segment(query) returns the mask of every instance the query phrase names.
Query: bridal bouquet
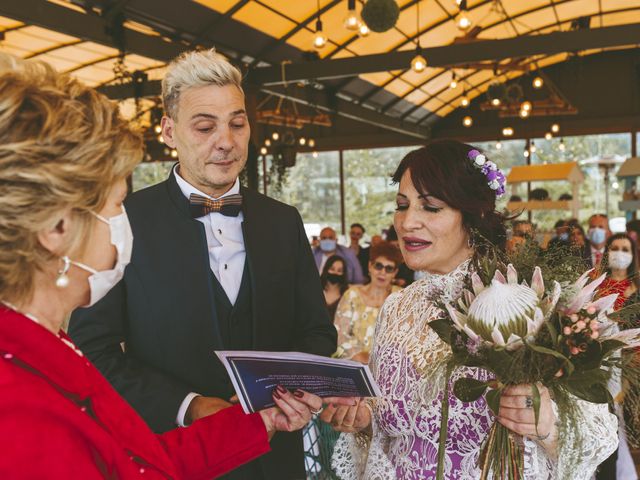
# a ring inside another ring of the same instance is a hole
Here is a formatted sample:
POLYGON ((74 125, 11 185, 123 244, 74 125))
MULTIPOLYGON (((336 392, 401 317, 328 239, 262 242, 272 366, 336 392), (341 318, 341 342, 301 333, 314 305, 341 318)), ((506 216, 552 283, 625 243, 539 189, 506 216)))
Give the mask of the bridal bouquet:
MULTIPOLYGON (((594 403, 612 402, 607 384, 616 368, 625 373, 625 359, 620 350, 640 346, 640 329, 620 330, 616 316, 611 311, 617 294, 597 298, 596 291, 606 275, 591 280, 589 271, 570 283, 565 276, 544 275, 540 267, 530 265, 522 269, 532 271, 532 276, 525 280, 511 263, 505 265, 495 259, 487 261, 472 275, 469 287, 454 304, 442 305, 445 317, 431 322, 431 326, 452 351, 448 372, 459 366, 479 367, 490 372, 494 378, 485 382, 472 378, 459 378, 453 386, 453 394, 463 402, 473 402, 484 394, 488 405, 497 416, 501 394, 507 385, 532 384, 532 406, 537 421, 540 410, 539 384, 548 387, 565 421, 578 421, 578 413, 569 408, 569 395, 594 403)), ((483 480, 491 473, 496 479, 523 479, 524 450, 517 436, 496 421, 481 449, 479 460, 483 480)), ((438 478, 442 478, 448 399, 445 391, 442 416, 444 429, 441 429, 438 478)))

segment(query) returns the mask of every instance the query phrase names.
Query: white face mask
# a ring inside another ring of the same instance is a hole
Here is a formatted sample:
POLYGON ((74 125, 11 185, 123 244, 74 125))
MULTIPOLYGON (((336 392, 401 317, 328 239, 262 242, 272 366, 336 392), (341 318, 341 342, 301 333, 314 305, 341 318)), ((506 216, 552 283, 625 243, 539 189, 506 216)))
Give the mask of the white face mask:
POLYGON ((99 220, 109 225, 111 238, 110 241, 115 247, 117 251, 117 257, 115 266, 109 270, 98 271, 86 265, 72 260, 71 263, 91 273, 88 279, 90 287, 90 302, 86 307, 94 306, 101 299, 122 279, 125 267, 130 263, 133 243, 133 236, 129 220, 123 205, 123 213, 108 219, 98 214, 93 213, 99 220))
POLYGON ((609 268, 617 270, 627 269, 631 264, 633 257, 632 253, 628 252, 620 251, 608 251, 608 260, 609 268))

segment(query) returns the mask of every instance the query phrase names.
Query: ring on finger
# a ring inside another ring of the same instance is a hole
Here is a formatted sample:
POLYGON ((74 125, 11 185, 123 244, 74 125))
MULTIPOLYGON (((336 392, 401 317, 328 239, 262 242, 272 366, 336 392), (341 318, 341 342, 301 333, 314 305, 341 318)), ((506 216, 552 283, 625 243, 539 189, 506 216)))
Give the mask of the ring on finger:
POLYGON ((532 396, 526 396, 525 401, 525 408, 533 408, 533 400, 532 396))

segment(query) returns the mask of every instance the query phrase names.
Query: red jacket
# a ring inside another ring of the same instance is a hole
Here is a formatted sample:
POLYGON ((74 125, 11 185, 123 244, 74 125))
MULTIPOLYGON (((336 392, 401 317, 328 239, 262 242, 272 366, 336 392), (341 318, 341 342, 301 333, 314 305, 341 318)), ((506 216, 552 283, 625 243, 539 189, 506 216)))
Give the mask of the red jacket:
POLYGON ((115 391, 92 364, 49 331, 19 313, 0 307, 0 479, 36 478, 41 479, 147 478, 152 479, 209 479, 220 475, 269 451, 267 433, 259 414, 245 415, 238 405, 197 421, 188 428, 178 428, 161 435, 154 434, 132 408, 115 391))

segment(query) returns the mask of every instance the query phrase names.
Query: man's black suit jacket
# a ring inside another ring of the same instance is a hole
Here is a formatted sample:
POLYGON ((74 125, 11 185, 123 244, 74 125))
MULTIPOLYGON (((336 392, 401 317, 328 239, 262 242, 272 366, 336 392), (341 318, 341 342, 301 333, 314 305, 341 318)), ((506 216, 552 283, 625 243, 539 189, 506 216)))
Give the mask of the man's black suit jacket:
MULTIPOLYGON (((190 217, 187 200, 178 187, 173 172, 167 181, 130 195, 124 203, 135 235, 132 259, 121 282, 92 308, 76 310, 71 320, 69 333, 84 353, 100 370, 117 390, 140 414, 156 433, 174 428, 179 406, 190 391, 227 399, 233 393, 228 378, 213 351, 224 348, 218 331, 207 243, 203 224, 190 217)), ((317 271, 299 213, 296 209, 243 187, 243 232, 251 281, 253 324, 253 349, 269 351, 300 351, 328 356, 336 350, 336 332, 328 317, 317 271)), ((271 442, 272 451, 260 460, 267 479, 304 478, 301 434, 278 433, 271 442)))

